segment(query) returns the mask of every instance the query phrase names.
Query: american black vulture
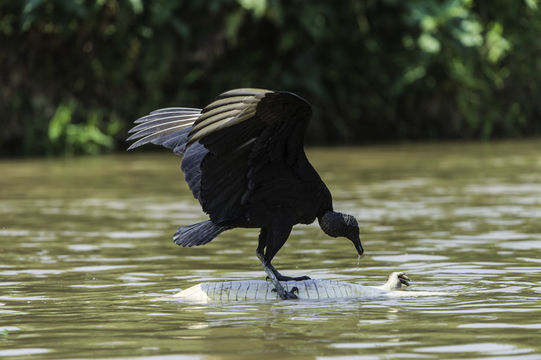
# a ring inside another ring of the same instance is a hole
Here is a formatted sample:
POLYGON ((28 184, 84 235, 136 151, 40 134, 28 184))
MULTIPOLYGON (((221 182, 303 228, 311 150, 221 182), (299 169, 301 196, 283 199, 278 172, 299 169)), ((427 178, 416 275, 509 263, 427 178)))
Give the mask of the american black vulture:
POLYGON ((310 224, 317 218, 321 228, 328 235, 334 237, 342 236, 352 241, 359 255, 363 253, 357 221, 353 216, 333 211, 332 197, 328 189, 306 157, 303 145, 305 132, 311 115, 311 106, 307 101, 291 92, 244 88, 227 91, 218 96, 216 100, 202 109, 181 107, 156 110, 134 122, 138 124, 129 131, 134 134, 127 140, 136 140, 127 150, 149 143, 165 146, 183 158, 180 165, 190 189, 204 211, 209 214, 210 220, 179 228, 174 237, 174 243, 183 246, 198 246, 208 243, 225 230, 239 227, 261 229, 256 253, 265 271, 282 299, 296 298, 294 291, 286 292, 278 281, 310 279, 306 276, 293 278, 281 275, 271 264, 273 258, 286 241, 294 225, 299 223, 310 224))

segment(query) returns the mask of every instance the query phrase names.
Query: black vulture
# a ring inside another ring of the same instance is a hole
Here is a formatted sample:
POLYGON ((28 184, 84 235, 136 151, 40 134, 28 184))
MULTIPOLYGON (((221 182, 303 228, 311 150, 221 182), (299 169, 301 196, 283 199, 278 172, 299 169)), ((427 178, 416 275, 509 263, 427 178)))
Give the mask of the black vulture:
POLYGON ((136 140, 127 150, 149 143, 165 146, 183 158, 180 165, 190 189, 204 211, 209 214, 210 220, 179 228, 174 237, 174 243, 185 247, 204 245, 224 231, 234 228, 261 228, 256 253, 282 300, 296 298, 294 291, 286 292, 278 281, 304 280, 310 277, 289 277, 281 275, 271 264, 273 258, 286 241, 295 223, 310 224, 317 218, 321 228, 328 235, 334 237, 342 236, 352 241, 359 255, 363 253, 357 221, 353 216, 333 211, 332 197, 328 189, 306 157, 303 145, 305 132, 311 115, 311 106, 306 100, 290 92, 245 88, 224 92, 203 109, 178 107, 157 110, 135 121, 137 125, 129 131, 134 134, 127 140, 136 140))

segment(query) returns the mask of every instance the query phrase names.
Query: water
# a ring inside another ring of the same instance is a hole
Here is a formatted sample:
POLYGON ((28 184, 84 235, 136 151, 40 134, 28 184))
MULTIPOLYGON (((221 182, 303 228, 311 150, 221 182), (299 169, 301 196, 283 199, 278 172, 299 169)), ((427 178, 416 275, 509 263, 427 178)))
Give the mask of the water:
POLYGON ((2 160, 0 166, 0 357, 15 359, 33 358, 46 359, 130 358, 153 359, 293 359, 465 359, 541 359, 541 141, 484 145, 456 144, 330 149, 312 149, 308 155, 332 191, 336 209, 351 213, 359 219, 365 253, 358 264, 356 251, 348 240, 329 238, 314 225, 296 227, 285 247, 279 252, 274 265, 287 274, 381 285, 391 271, 405 270, 413 281, 411 290, 450 292, 452 296, 301 302, 240 303, 206 305, 157 300, 202 281, 265 278, 255 254, 257 231, 240 229, 228 232, 204 247, 187 249, 175 246, 170 239, 176 227, 205 219, 178 172, 178 159, 168 153, 136 154, 63 160, 2 160))

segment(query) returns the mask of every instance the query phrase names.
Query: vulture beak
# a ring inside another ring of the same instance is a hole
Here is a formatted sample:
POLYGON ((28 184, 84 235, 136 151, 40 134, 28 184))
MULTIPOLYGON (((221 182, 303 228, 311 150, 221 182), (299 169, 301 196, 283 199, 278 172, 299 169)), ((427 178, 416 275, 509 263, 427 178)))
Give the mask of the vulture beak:
POLYGON ((361 243, 360 238, 358 235, 350 239, 354 245, 360 257, 363 254, 364 250, 361 243))

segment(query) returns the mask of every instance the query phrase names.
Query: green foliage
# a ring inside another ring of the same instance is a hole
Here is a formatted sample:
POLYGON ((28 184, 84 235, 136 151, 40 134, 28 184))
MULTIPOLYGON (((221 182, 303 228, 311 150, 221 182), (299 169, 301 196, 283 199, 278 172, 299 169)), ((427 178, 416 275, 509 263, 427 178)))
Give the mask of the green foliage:
MULTIPOLYGON (((73 123, 75 108, 76 108, 74 100, 59 105, 49 124, 48 131, 48 136, 50 147, 50 152, 55 153, 62 152, 68 155, 72 155, 77 153, 92 154, 97 154, 103 149, 110 149, 113 145, 113 140, 110 134, 105 134, 99 129, 98 125, 101 121, 101 115, 96 111, 91 111, 86 118, 87 122, 82 124, 73 123)), ((113 135, 118 129, 118 120, 112 120, 109 125, 108 130, 113 135)))
POLYGON ((0 110, 3 114, 0 138, 0 154, 21 154, 98 153, 112 148, 123 149, 126 131, 134 119, 156 108, 176 105, 202 106, 222 91, 235 87, 250 86, 295 91, 314 104, 314 117, 307 137, 310 142, 323 144, 368 142, 399 139, 492 138, 541 134, 541 103, 538 99, 541 88, 540 42, 541 22, 538 0, 511 1, 505 0, 346 0, 342 1, 260 0, 158 1, 128 0, 28 0, 22 1, 0 0, 0 110))

